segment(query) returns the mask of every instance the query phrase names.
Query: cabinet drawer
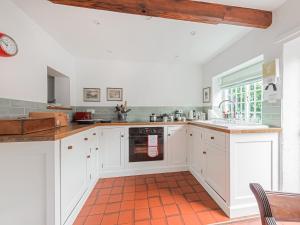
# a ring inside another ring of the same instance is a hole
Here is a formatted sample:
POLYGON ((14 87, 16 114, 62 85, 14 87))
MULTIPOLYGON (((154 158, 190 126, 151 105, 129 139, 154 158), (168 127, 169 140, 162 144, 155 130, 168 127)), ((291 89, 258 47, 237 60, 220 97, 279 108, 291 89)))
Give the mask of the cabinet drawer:
POLYGON ((225 133, 212 130, 210 130, 206 129, 204 133, 204 137, 205 141, 207 144, 215 146, 225 150, 226 146, 226 135, 225 133))

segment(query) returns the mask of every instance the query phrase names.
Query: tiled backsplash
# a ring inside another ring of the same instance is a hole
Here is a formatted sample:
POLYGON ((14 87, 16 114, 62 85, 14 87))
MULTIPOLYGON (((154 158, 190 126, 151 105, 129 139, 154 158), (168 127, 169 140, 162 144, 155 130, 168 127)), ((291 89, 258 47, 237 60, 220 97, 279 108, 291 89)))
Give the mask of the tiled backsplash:
MULTIPOLYGON (((28 116, 29 111, 30 112, 49 111, 58 111, 56 110, 48 110, 47 108, 47 104, 45 103, 34 102, 28 101, 16 100, 10 99, 0 98, 0 118, 11 118, 28 116)), ((73 111, 72 110, 68 111, 63 110, 69 114, 70 118, 72 118, 73 111)))
MULTIPOLYGON (((28 112, 47 111, 58 111, 56 110, 47 110, 47 103, 42 103, 27 101, 0 98, 0 118, 8 118, 28 116, 28 112)), ((150 114, 154 113, 158 114, 169 113, 174 113, 175 110, 179 109, 183 110, 187 117, 189 110, 202 111, 202 107, 184 107, 180 106, 176 107, 146 107, 140 106, 142 107, 128 107, 133 110, 128 113, 128 121, 149 121, 150 114)), ((95 109, 95 118, 99 118, 111 120, 116 120, 117 118, 116 112, 114 114, 115 107, 82 107, 78 106, 73 108, 72 106, 73 110, 67 111, 64 110, 63 112, 67 112, 72 119, 74 112, 79 111, 85 111, 88 109, 95 109)))
MULTIPOLYGON (((27 101, 0 98, 0 118, 4 118, 17 117, 27 116, 29 112, 35 111, 58 111, 56 110, 47 110, 47 103, 42 103, 27 101)), ((138 107, 137 106, 133 107, 128 107, 133 110, 128 113, 128 121, 149 121, 149 116, 153 113, 157 114, 170 113, 174 113, 175 110, 179 109, 183 110, 187 117, 190 110, 194 110, 207 113, 207 112, 210 107, 197 107, 199 106, 191 107, 182 106, 172 107, 146 107, 142 106, 138 107)), ((263 124, 274 126, 281 126, 281 102, 271 103, 263 102, 263 124)), ((118 116, 114 112, 115 107, 87 107, 75 106, 72 111, 62 111, 68 113, 71 120, 74 112, 77 111, 85 111, 88 109, 95 109, 95 117, 105 119, 112 120, 116 120, 116 116, 118 116)))
MULTIPOLYGON (((132 111, 128 113, 127 121, 149 121, 149 116, 153 113, 157 114, 161 114, 168 113, 166 114, 174 113, 176 109, 177 110, 179 109, 183 110, 184 114, 187 116, 189 111, 191 110, 202 111, 202 107, 196 107, 198 106, 192 107, 181 106, 173 107, 152 107, 138 106, 132 107, 128 106, 132 111)), ((117 119, 117 115, 118 114, 114 113, 115 107, 75 107, 76 112, 77 111, 86 111, 89 109, 94 109, 95 111, 95 118, 98 118, 111 120, 115 120, 117 119)))
POLYGON ((281 127, 281 101, 276 101, 278 102, 274 103, 263 102, 262 112, 262 116, 263 124, 269 125, 272 126, 281 127))

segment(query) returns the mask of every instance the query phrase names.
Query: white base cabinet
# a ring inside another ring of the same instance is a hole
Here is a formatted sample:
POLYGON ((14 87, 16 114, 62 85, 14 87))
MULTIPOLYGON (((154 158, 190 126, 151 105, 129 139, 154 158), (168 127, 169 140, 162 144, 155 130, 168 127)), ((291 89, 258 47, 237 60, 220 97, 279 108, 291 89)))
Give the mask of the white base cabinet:
POLYGON ((0 175, 2 183, 0 187, 0 218, 1 224, 12 225, 72 225, 80 210, 99 178, 106 177, 180 171, 190 170, 207 191, 230 218, 253 215, 257 213, 257 204, 249 188, 249 183, 256 182, 261 184, 268 190, 278 190, 278 177, 279 173, 278 156, 278 133, 227 134, 192 125, 188 126, 180 125, 178 126, 164 126, 165 154, 164 160, 157 162, 147 162, 129 163, 128 134, 129 126, 123 127, 97 127, 62 139, 58 141, 5 143, 0 143, 0 175))
POLYGON ((61 206, 61 224, 64 224, 76 205, 80 200, 86 190, 89 179, 87 175, 88 170, 86 169, 89 165, 88 161, 86 157, 88 151, 87 146, 84 146, 84 134, 81 133, 77 135, 71 136, 62 140, 61 143, 61 206))
POLYGON ((249 184, 255 182, 260 183, 267 190, 278 191, 278 178, 279 174, 278 155, 278 133, 229 134, 195 126, 191 126, 189 130, 190 152, 191 156, 190 165, 190 170, 207 191, 214 199, 228 216, 232 218, 258 214, 258 208, 254 197, 249 188, 249 184))
POLYGON ((167 149, 169 161, 170 165, 175 166, 186 166, 187 164, 187 143, 186 138, 187 134, 187 130, 186 126, 176 126, 172 127, 168 127, 167 130, 168 135, 167 140, 167 149))
POLYGON ((121 127, 122 128, 114 127, 110 127, 108 128, 101 128, 99 129, 100 135, 99 144, 100 142, 100 149, 101 155, 100 153, 101 163, 101 169, 103 173, 109 173, 121 171, 124 167, 124 161, 125 139, 125 128, 121 127))

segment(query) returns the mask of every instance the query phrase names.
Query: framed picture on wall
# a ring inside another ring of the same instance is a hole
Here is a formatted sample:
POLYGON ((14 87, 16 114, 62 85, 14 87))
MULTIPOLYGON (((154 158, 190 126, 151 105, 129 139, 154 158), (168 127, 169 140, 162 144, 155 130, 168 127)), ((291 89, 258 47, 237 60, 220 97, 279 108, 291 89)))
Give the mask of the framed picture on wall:
POLYGON ((101 96, 101 90, 98 88, 84 88, 83 91, 83 101, 86 102, 100 102, 101 96))
POLYGON ((123 101, 123 89, 121 88, 107 88, 107 101, 123 101))
POLYGON ((210 103, 211 101, 211 88, 209 87, 205 87, 207 88, 203 88, 203 103, 210 103))

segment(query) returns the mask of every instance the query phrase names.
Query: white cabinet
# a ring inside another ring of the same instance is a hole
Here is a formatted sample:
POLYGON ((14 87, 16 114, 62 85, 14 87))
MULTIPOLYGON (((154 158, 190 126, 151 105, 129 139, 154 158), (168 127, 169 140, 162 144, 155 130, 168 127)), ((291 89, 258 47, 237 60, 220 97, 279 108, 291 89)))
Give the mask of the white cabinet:
POLYGON ((100 140, 101 152, 101 156, 102 161, 101 165, 103 172, 120 170, 125 167, 124 166, 124 157, 125 137, 124 139, 125 133, 125 128, 112 127, 110 128, 102 128, 100 132, 101 132, 100 140))
POLYGON ((206 181, 218 194, 220 196, 225 200, 226 196, 226 153, 224 149, 219 149, 211 145, 207 145, 206 156, 206 162, 205 179, 206 181))
POLYGON ((190 130, 189 137, 189 141, 190 161, 190 166, 192 170, 198 174, 198 176, 203 177, 205 174, 206 163, 205 154, 205 147, 203 139, 204 139, 203 129, 202 129, 198 127, 191 127, 190 130))
POLYGON ((169 162, 172 166, 186 166, 187 162, 187 141, 186 143, 187 130, 185 126, 175 126, 173 127, 168 127, 167 130, 168 134, 167 141, 167 148, 168 152, 169 162))
POLYGON ((93 182, 98 179, 100 170, 99 171, 100 165, 100 153, 99 148, 100 150, 99 143, 99 132, 97 128, 96 128, 89 130, 89 139, 90 137, 89 145, 90 153, 89 151, 88 157, 87 157, 90 164, 90 171, 89 175, 90 177, 90 181, 93 182))
POLYGON ((82 197, 87 188, 87 162, 86 158, 87 148, 85 147, 84 140, 86 132, 78 134, 65 138, 61 140, 61 195, 61 224, 64 224, 66 220, 82 197))
POLYGON ((205 175, 205 179, 208 184, 217 192, 219 196, 225 200, 226 196, 226 137, 225 133, 206 129, 204 129, 204 140, 205 150, 204 150, 206 162, 205 175))

